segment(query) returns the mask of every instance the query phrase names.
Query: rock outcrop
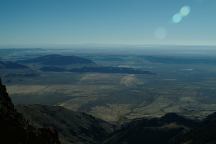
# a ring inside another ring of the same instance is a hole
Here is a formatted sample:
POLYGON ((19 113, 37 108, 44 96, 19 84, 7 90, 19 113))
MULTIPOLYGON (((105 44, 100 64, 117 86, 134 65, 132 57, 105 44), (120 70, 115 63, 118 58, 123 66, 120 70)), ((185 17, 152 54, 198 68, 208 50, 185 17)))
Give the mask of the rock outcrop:
POLYGON ((23 118, 22 114, 18 113, 14 107, 14 106, 6 90, 6 88, 2 83, 0 78, 0 143, 7 144, 60 144, 57 133, 54 129, 50 128, 41 128, 39 129, 34 127, 28 123, 28 121, 23 118))

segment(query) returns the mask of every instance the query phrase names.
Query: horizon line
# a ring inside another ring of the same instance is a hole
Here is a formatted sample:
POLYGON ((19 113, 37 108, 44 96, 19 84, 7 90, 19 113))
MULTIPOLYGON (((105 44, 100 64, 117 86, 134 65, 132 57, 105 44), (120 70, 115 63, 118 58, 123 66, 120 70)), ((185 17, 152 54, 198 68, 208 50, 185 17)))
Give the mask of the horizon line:
POLYGON ((99 48, 105 48, 109 46, 110 47, 128 46, 134 46, 138 48, 151 47, 160 46, 158 47, 169 46, 176 46, 193 47, 197 46, 199 47, 203 46, 210 47, 216 47, 216 44, 136 44, 130 43, 132 44, 126 44, 120 43, 116 44, 94 43, 78 43, 74 44, 49 44, 34 46, 27 44, 20 44, 16 46, 10 45, 0 45, 0 49, 24 49, 28 48, 33 49, 43 49, 47 48, 52 49, 61 49, 78 48, 82 48, 80 47, 86 48, 94 48, 92 47, 99 48), (79 47, 75 47, 75 46, 79 46, 79 47), (86 47, 83 47, 84 46, 86 47))

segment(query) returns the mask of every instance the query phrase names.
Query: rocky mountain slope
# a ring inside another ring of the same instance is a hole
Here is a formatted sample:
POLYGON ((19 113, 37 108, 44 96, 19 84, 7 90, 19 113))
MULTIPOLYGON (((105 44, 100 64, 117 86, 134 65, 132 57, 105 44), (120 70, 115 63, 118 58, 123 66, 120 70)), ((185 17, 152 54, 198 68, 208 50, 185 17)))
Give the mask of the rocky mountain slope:
POLYGON ((30 123, 39 128, 42 127, 51 127, 49 126, 55 127, 55 128, 59 133, 60 139, 63 144, 69 144, 73 143, 80 144, 101 144, 105 138, 106 139, 114 130, 115 126, 99 119, 93 117, 84 113, 76 112, 71 111, 61 107, 55 106, 30 105, 22 106, 24 105, 20 105, 16 107, 19 112, 23 114, 25 118, 29 120, 30 123))
POLYGON ((205 119, 202 122, 199 126, 193 129, 189 132, 184 135, 180 140, 179 138, 179 144, 216 144, 216 113, 214 113, 210 115, 205 119))
POLYGON ((31 125, 25 120, 21 114, 16 111, 13 104, 10 99, 6 90, 6 87, 2 84, 0 79, 0 143, 9 144, 56 144, 60 144, 57 133, 54 129, 50 128, 36 128, 31 125))
POLYGON ((133 144, 159 144, 157 143, 164 144, 212 144, 216 143, 215 132, 216 134, 216 114, 213 114, 202 120, 191 119, 180 116, 174 113, 167 114, 160 118, 145 118, 137 119, 130 121, 118 126, 113 125, 90 116, 83 113, 73 112, 60 107, 47 106, 35 105, 30 105, 28 106, 16 106, 19 112, 23 113, 27 119, 29 119, 32 123, 38 127, 49 126, 53 126, 57 129, 60 134, 61 142, 67 144, 133 144))
POLYGON ((194 120, 185 118, 174 113, 170 113, 160 118, 146 119, 138 119, 123 125, 122 128, 114 132, 111 137, 105 140, 104 144, 216 144, 216 113, 209 115, 206 119, 202 120, 194 120))
POLYGON ((137 119, 123 125, 121 129, 114 132, 112 136, 104 142, 106 143, 104 144, 145 144, 143 143, 150 144, 176 144, 178 141, 178 139, 191 130, 199 125, 199 121, 197 121, 185 118, 178 115, 174 113, 170 113, 160 118, 144 119, 137 119))
POLYGON ((61 143, 66 144, 159 144, 216 144, 216 113, 210 115, 206 118, 202 120, 189 119, 178 115, 174 113, 170 113, 160 118, 142 118, 123 123, 122 125, 117 126, 106 122, 83 113, 75 112, 59 107, 55 106, 29 105, 25 106, 21 105, 16 107, 20 113, 16 111, 6 91, 6 87, 0 83, 0 143, 9 144, 60 144, 57 132, 54 129, 58 131, 61 143))

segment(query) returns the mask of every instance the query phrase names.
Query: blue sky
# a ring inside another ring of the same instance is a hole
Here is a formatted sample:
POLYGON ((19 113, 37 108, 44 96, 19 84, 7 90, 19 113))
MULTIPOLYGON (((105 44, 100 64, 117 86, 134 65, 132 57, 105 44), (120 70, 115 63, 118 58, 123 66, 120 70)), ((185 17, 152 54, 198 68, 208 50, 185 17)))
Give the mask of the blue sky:
POLYGON ((216 0, 0 0, 0 47, 40 47, 60 45, 87 44, 113 45, 118 44, 137 44, 141 45, 152 44, 166 44, 189 45, 216 45, 216 16, 216 0), (187 6, 191 9, 189 15, 183 18, 182 22, 176 23, 172 22, 173 16, 178 13, 183 6, 187 6))

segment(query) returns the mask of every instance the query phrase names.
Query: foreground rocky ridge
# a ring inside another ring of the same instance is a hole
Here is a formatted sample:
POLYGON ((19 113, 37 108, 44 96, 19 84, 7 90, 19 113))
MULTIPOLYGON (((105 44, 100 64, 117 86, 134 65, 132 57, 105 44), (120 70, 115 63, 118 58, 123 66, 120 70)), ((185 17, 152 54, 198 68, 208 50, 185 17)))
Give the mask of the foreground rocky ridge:
POLYGON ((188 119, 180 116, 174 113, 170 113, 160 118, 142 119, 137 119, 130 122, 122 125, 122 128, 114 132, 110 138, 105 141, 105 144, 136 144, 159 144, 157 143, 164 144, 178 144, 184 135, 188 133, 192 129, 197 127, 200 125, 200 121, 188 119))
POLYGON ((60 139, 63 144, 69 144, 73 143, 80 144, 101 144, 104 140, 108 138, 110 134, 114 131, 115 127, 115 125, 109 123, 84 113, 70 111, 62 107, 56 106, 33 105, 19 105, 15 107, 19 112, 23 114, 25 118, 29 120, 30 123, 36 127, 40 128, 49 126, 47 127, 53 126, 58 131, 60 139))
POLYGON ((6 90, 6 87, 2 84, 0 79, 0 143, 9 144, 56 144, 60 144, 57 133, 54 129, 50 128, 40 128, 38 129, 29 124, 28 121, 25 120, 21 114, 16 111, 13 104, 10 99, 6 90))
POLYGON ((215 136, 216 132, 216 114, 209 115, 206 119, 202 120, 190 119, 178 115, 174 113, 167 114, 160 118, 146 118, 136 119, 118 126, 119 125, 113 125, 83 113, 75 112, 59 107, 52 106, 32 105, 27 106, 17 106, 18 111, 24 114, 25 118, 29 119, 36 127, 51 126, 55 127, 58 131, 60 136, 61 142, 64 144, 146 144, 190 144, 216 144, 216 138, 215 136))
POLYGON ((146 118, 136 119, 118 126, 106 122, 83 113, 75 112, 60 107, 54 106, 32 105, 27 105, 25 106, 21 105, 16 107, 20 114, 16 111, 6 91, 6 88, 0 82, 0 143, 9 144, 18 144, 16 143, 25 144, 59 144, 58 135, 54 128, 58 131, 60 137, 61 143, 66 144, 145 144, 188 144, 216 144, 216 113, 213 114, 202 120, 189 119, 178 115, 174 113, 170 113, 160 118, 146 118))

